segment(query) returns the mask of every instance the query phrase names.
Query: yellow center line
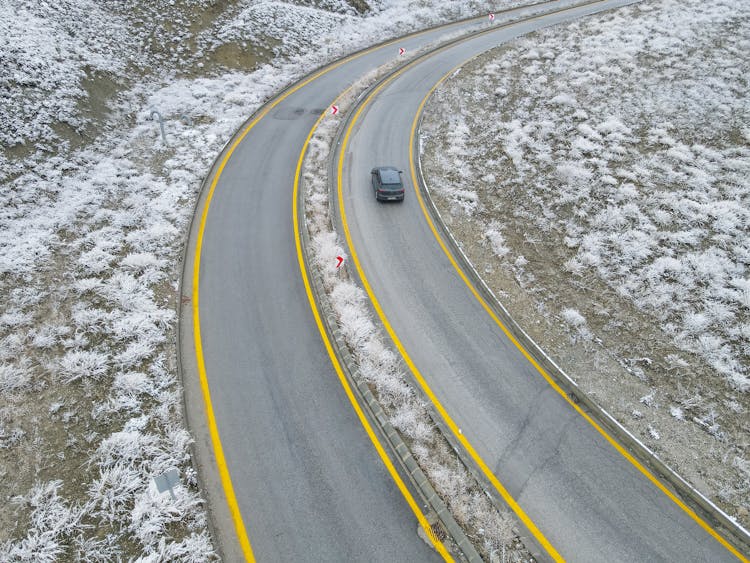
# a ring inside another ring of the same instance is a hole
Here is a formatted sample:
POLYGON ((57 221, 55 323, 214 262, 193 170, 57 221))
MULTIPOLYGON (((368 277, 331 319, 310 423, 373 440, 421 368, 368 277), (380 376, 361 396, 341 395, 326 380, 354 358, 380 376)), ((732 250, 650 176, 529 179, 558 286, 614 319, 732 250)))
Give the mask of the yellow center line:
MULTIPOLYGON (((342 225, 352 258, 363 286, 386 330, 425 394, 430 400, 454 436, 464 447, 472 459, 510 507, 554 560, 563 561, 562 557, 555 549, 488 467, 449 415, 414 364, 389 322, 372 289, 360 263, 349 231, 343 197, 343 164, 350 135, 356 122, 365 108, 384 87, 419 61, 415 60, 394 74, 376 88, 360 106, 352 119, 342 142, 338 167, 337 189, 342 225)), ((750 563, 741 553, 675 495, 573 401, 556 382, 515 338, 500 320, 466 276, 446 246, 431 219, 418 188, 413 151, 415 133, 419 118, 429 97, 441 83, 457 69, 464 65, 467 60, 447 72, 429 91, 420 104, 411 127, 409 150, 410 171, 415 191, 423 213, 434 236, 455 270, 480 304, 507 337, 544 378, 550 386, 610 443, 621 455, 641 472, 651 482, 733 555, 744 563, 750 563)), ((543 16, 536 16, 523 21, 539 19, 543 16)))
MULTIPOLYGON (((310 306, 317 326, 326 349, 341 384, 348 398, 360 421, 383 463, 435 548, 445 561, 454 561, 445 547, 434 535, 428 521, 401 478, 376 435, 358 402, 344 373, 324 326, 314 297, 309 279, 302 249, 299 222, 305 219, 298 216, 299 184, 302 172, 302 168, 308 144, 318 126, 328 111, 321 114, 308 135, 298 160, 294 178, 292 214, 296 249, 301 275, 310 306)), ((331 103, 336 103, 352 88, 348 88, 331 103)))
POLYGON ((318 78, 340 66, 388 44, 360 52, 314 74, 285 92, 262 110, 242 131, 232 143, 222 159, 210 185, 202 211, 198 229, 193 263, 192 296, 193 330, 197 369, 204 402, 206 417, 217 467, 231 517, 235 527, 235 532, 245 560, 249 563, 255 562, 254 555, 234 489, 224 453, 212 404, 210 390, 205 365, 201 334, 199 301, 200 270, 203 240, 210 206, 215 190, 225 166, 238 146, 256 125, 261 120, 273 109, 289 96, 318 78))
POLYGON ((414 155, 414 142, 420 116, 428 99, 439 86, 459 68, 468 62, 467 60, 456 66, 444 75, 440 79, 428 92, 421 102, 411 126, 409 150, 409 159, 410 171, 415 192, 424 216, 436 240, 457 273, 479 303, 505 335, 555 391, 571 406, 628 461, 639 470, 642 474, 700 526, 731 553, 744 563, 750 563, 747 559, 724 538, 675 495, 669 489, 635 458, 574 401, 569 396, 513 335, 483 298, 459 265, 435 226, 424 202, 418 186, 414 155))
POLYGON ((413 65, 410 64, 395 73, 371 92, 357 110, 348 126, 341 144, 337 173, 337 192, 342 225, 351 256, 364 288, 385 328, 401 355, 425 394, 432 403, 454 436, 462 445, 489 481, 553 560, 564 561, 562 557, 547 539, 485 463, 465 436, 461 432, 431 389, 405 349, 390 323, 372 289, 360 263, 350 232, 347 221, 343 195, 343 169, 346 151, 352 130, 363 111, 384 87, 413 65))
MULTIPOLYGON (((239 544, 245 559, 248 563, 255 562, 254 555, 234 489, 219 433, 211 398, 210 389, 206 369, 201 335, 199 301, 200 270, 203 241, 211 202, 222 173, 234 151, 261 119, 290 95, 322 76, 341 66, 367 54, 392 45, 397 42, 427 34, 436 29, 429 29, 389 41, 354 54, 318 71, 282 94, 262 109, 232 142, 221 161, 212 180, 203 205, 196 237, 192 276, 192 304, 193 334, 198 375, 203 398, 206 420, 220 478, 239 544)), ((469 22, 465 21, 445 25, 440 29, 446 29, 469 22)))

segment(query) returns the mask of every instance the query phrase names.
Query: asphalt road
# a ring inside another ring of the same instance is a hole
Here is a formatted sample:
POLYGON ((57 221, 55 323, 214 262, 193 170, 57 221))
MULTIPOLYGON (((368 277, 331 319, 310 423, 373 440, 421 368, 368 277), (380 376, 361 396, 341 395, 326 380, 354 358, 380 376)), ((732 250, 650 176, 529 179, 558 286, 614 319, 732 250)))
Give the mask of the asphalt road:
MULTIPOLYGON (((200 253, 199 288, 200 342, 215 418, 233 488, 255 558, 260 561, 436 561, 441 558, 416 535, 417 520, 384 467, 341 388, 315 325, 300 274, 293 235, 292 194, 295 165, 308 133, 320 113, 357 78, 397 56, 399 46, 413 51, 447 33, 479 26, 476 21, 427 32, 370 51, 323 74, 291 94, 261 119, 233 152, 220 175, 207 214, 200 253)), ((200 358, 196 356, 191 321, 181 321, 182 361, 188 419, 196 438, 196 454, 213 513, 214 528, 227 561, 239 560, 242 554, 237 544, 231 515, 224 502, 198 380, 200 358)), ((182 295, 190 295, 193 276, 192 266, 205 200, 198 207, 188 247, 182 295)), ((183 304, 183 317, 191 318, 190 304, 183 304)))
POLYGON ((569 561, 736 561, 733 555, 647 479, 557 394, 490 318, 454 270, 430 230, 417 201, 409 174, 409 135, 413 119, 425 94, 448 70, 475 55, 526 32, 567 19, 628 2, 614 1, 566 14, 540 18, 466 41, 427 59, 400 76, 379 93, 356 124, 345 153, 343 200, 354 248, 374 294, 399 339, 437 397, 488 466, 560 554, 569 561), (369 169, 382 165, 394 165, 405 171, 407 189, 404 204, 376 203, 370 184, 369 169))

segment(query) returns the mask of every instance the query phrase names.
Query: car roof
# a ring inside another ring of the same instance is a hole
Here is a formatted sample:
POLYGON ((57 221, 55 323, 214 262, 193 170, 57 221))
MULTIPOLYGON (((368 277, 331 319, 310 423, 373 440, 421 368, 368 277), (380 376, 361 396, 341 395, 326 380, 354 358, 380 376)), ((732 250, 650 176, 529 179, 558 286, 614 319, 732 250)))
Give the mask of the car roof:
POLYGON ((380 167, 378 169, 380 177, 382 182, 386 184, 393 184, 400 183, 401 181, 399 170, 394 167, 380 167))

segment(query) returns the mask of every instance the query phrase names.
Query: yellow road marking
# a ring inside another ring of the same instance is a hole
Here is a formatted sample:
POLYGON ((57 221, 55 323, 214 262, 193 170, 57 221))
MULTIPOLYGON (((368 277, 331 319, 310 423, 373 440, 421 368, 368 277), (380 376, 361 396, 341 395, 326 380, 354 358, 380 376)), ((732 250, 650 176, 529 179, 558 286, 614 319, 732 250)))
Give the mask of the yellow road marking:
MULTIPOLYGON (((316 79, 340 66, 366 54, 391 45, 405 38, 399 38, 375 47, 364 50, 321 70, 283 94, 262 110, 242 132, 231 145, 221 162, 213 179, 204 204, 196 240, 196 246, 193 264, 193 285, 192 298, 193 328, 197 367, 211 440, 222 484, 241 548, 246 561, 251 562, 255 561, 251 546, 234 490, 231 478, 224 454, 213 409, 205 366, 200 329, 199 296, 199 275, 203 237, 211 201, 223 169, 239 144, 258 122, 287 97, 316 79)), ((433 30, 427 30, 408 36, 412 38, 427 33, 433 30)), ((458 22, 454 24, 447 24, 446 28, 466 22, 458 22)), ((330 356, 330 342, 325 342, 330 356)), ((361 269, 358 264, 358 270, 363 280, 361 269)), ((315 309, 316 321, 320 322, 315 309)), ((340 366, 336 366, 340 377, 340 366)), ((424 527, 425 523, 420 520, 420 524, 424 527)), ((482 470, 489 471, 485 466, 482 470)))
POLYGON ((411 67, 413 63, 395 73, 371 92, 355 113, 347 129, 341 144, 337 173, 337 189, 340 215, 347 243, 354 263, 364 288, 384 326, 418 383, 450 429, 456 439, 461 443, 485 476, 545 550, 556 561, 563 561, 562 557, 518 504, 478 454, 465 436, 461 432, 424 379, 400 341, 390 324, 377 299, 362 268, 349 231, 343 197, 343 165, 351 132, 362 112, 382 89, 407 69, 411 67))
MULTIPOLYGON (((343 198, 342 179, 343 163, 351 131, 363 110, 385 86, 418 62, 421 58, 413 61, 395 73, 375 89, 359 107, 346 131, 341 147, 337 173, 339 207, 343 228, 353 261, 364 288, 389 335, 419 384, 457 440, 461 443, 485 476, 554 560, 559 561, 564 560, 491 471, 459 429, 437 398, 409 356, 389 322, 372 290, 359 261, 347 224, 343 198)), ((742 554, 668 489, 574 402, 570 398, 513 336, 482 298, 453 258, 431 220, 417 188, 413 154, 414 136, 419 117, 428 98, 441 83, 457 69, 468 61, 464 61, 449 71, 431 88, 420 104, 411 128, 409 154, 411 176, 420 206, 434 236, 456 271, 478 301, 508 338, 553 388, 627 460, 632 464, 660 490, 733 555, 744 563, 750 563, 742 554)), ((544 16, 535 16, 524 21, 539 19, 544 16)))
MULTIPOLYGON (((322 69, 288 90, 265 107, 245 128, 236 138, 223 157, 209 188, 203 208, 196 237, 195 253, 193 262, 192 291, 193 332, 198 374, 204 402, 206 417, 217 466, 229 509, 244 558, 249 563, 255 562, 251 545, 237 500, 224 453, 212 404, 203 351, 200 327, 199 296, 199 289, 201 254, 207 219, 211 201, 220 177, 228 161, 241 142, 260 120, 287 97, 318 78, 340 66, 371 52, 384 48, 404 39, 411 39, 435 30, 428 29, 362 51, 322 69)), ((467 22, 457 22, 444 25, 444 29, 467 22)))
POLYGON ((246 127, 230 146, 222 160, 211 183, 203 208, 196 238, 196 246, 193 264, 192 297, 193 327, 198 375, 203 396, 207 422, 221 481, 240 546, 246 561, 250 563, 255 561, 251 545, 237 500, 224 453, 215 418, 205 366, 201 337, 199 303, 199 279, 202 245, 211 200, 221 175, 228 161, 241 142, 260 120, 264 117, 275 107, 290 95, 326 73, 369 52, 366 50, 318 72, 284 93, 261 111, 246 127))
MULTIPOLYGON (((301 274, 310 306, 323 342, 342 386, 361 423, 382 461, 435 548, 445 561, 453 561, 445 546, 434 534, 429 523, 390 460, 356 399, 343 371, 337 356, 333 349, 322 321, 314 298, 306 269, 302 250, 298 219, 305 220, 298 217, 298 207, 299 181, 308 144, 321 121, 327 115, 326 111, 321 114, 308 135, 299 157, 295 173, 292 212, 296 250, 301 274)), ((334 104, 347 93, 348 89, 332 102, 334 104)))
POLYGON ((479 293, 460 267, 435 226, 428 211, 418 188, 416 170, 414 160, 414 141, 419 118, 427 101, 434 91, 455 71, 469 61, 467 60, 452 69, 442 77, 428 92, 420 104, 413 121, 410 134, 409 155, 410 171, 415 192, 424 216, 433 234, 439 245, 455 270, 476 299, 506 336, 542 376, 553 389, 606 439, 616 450, 645 476, 660 490, 707 532, 731 553, 744 563, 750 563, 745 557, 698 515, 675 495, 598 424, 579 406, 568 395, 512 334, 479 293))

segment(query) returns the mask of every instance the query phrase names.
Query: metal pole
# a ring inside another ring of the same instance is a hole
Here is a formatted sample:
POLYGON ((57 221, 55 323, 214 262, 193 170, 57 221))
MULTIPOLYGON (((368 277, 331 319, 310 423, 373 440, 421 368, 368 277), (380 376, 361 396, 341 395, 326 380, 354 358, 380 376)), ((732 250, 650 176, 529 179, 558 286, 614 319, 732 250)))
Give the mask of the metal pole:
POLYGON ((164 125, 164 121, 162 116, 160 112, 155 108, 151 108, 150 118, 153 119, 154 115, 158 117, 163 143, 166 147, 167 142, 164 125))

